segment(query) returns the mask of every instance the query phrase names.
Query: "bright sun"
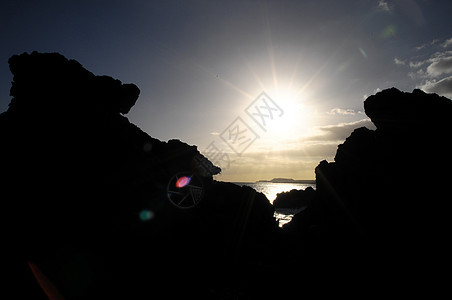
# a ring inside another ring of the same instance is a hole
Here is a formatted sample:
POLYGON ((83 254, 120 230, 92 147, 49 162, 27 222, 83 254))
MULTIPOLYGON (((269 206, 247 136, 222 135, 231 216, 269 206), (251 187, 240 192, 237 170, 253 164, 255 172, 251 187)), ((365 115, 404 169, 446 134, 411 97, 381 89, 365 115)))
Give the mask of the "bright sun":
POLYGON ((312 111, 305 103, 303 96, 303 94, 296 90, 289 88, 276 88, 268 90, 268 94, 273 100, 284 112, 282 116, 274 120, 268 127, 267 135, 271 135, 271 138, 276 140, 299 137, 306 134, 310 126, 312 115, 312 111))

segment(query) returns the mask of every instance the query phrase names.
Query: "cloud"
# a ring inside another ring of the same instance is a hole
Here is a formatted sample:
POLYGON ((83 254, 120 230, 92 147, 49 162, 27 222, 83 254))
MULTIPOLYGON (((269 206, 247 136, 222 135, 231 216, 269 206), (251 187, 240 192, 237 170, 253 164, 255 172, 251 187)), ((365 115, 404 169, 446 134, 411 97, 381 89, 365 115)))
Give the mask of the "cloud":
POLYGON ((442 47, 445 48, 446 48, 450 46, 452 46, 452 38, 447 39, 446 41, 442 43, 442 47))
POLYGON ((260 162, 258 163, 254 162, 242 161, 233 168, 227 170, 223 173, 215 176, 215 180, 234 182, 253 182, 258 180, 275 178, 276 177, 280 177, 298 179, 314 179, 315 175, 314 171, 316 166, 319 164, 320 160, 302 161, 293 161, 277 155, 269 162, 260 162))
POLYGON ((385 0, 379 0, 377 8, 380 11, 384 11, 388 12, 391 11, 391 10, 388 4, 385 0))
MULTIPOLYGON (((417 86, 426 92, 435 93, 451 98, 452 98, 452 76, 449 75, 452 74, 452 51, 447 51, 437 52, 431 56, 428 60, 428 65, 425 69, 420 67, 415 74, 411 73, 409 74, 413 79, 418 78, 422 78, 427 79, 422 83, 417 86)), ((451 39, 449 39, 441 45, 448 44, 451 39)))
POLYGON ((417 70, 419 71, 413 72, 409 72, 408 75, 411 79, 423 78, 427 77, 426 72, 422 69, 417 70))
MULTIPOLYGON (((373 95, 381 91, 381 89, 379 88, 377 88, 373 90, 372 95, 373 95)), ((368 94, 364 94, 362 97, 362 99, 363 101, 367 99, 369 96, 368 94)), ((358 112, 358 113, 363 114, 363 112, 359 111, 358 112)))
POLYGON ((304 141, 316 142, 325 143, 336 143, 344 141, 356 128, 365 127, 371 129, 375 129, 374 125, 369 118, 356 121, 347 123, 341 123, 336 125, 332 125, 322 126, 317 128, 318 134, 308 137, 304 138, 304 141))
POLYGON ((285 149, 261 151, 252 151, 244 153, 242 156, 232 163, 230 168, 225 169, 221 176, 216 176, 216 180, 224 180, 235 181, 248 180, 253 181, 261 179, 270 179, 276 177, 288 177, 298 179, 309 179, 315 177, 314 170, 321 160, 333 161, 339 143, 316 143, 296 141, 294 139, 285 149))
POLYGON ((421 45, 414 48, 416 49, 414 50, 419 51, 423 49, 427 48, 436 44, 440 41, 439 39, 435 39, 429 42, 424 43, 421 45))
POLYGON ((288 149, 283 149, 272 151, 259 151, 249 152, 243 155, 238 162, 241 164, 274 164, 285 161, 302 162, 314 161, 318 162, 321 160, 334 157, 338 146, 341 143, 312 143, 307 142, 303 143, 299 143, 292 145, 288 145, 288 149))
POLYGON ((216 180, 239 181, 252 181, 276 177, 290 177, 298 179, 305 179, 314 178, 314 170, 320 161, 325 159, 329 161, 333 160, 339 144, 343 143, 346 138, 352 133, 354 129, 365 126, 371 129, 375 129, 375 127, 369 119, 363 119, 353 122, 322 126, 318 127, 316 133, 309 137, 289 139, 282 143, 283 147, 276 149, 269 147, 253 151, 247 151, 240 157, 233 158, 234 153, 228 153, 233 160, 229 168, 224 168, 223 172, 220 176, 216 176, 216 180))
POLYGON ((427 81, 422 85, 418 87, 424 90, 424 91, 432 93, 436 93, 447 97, 452 98, 452 76, 450 76, 437 81, 435 80, 429 81, 427 81))
POLYGON ((394 63, 399 66, 408 66, 411 70, 407 73, 408 77, 415 81, 417 81, 416 86, 428 92, 433 92, 448 97, 452 97, 451 88, 452 60, 452 37, 445 39, 435 39, 425 43, 415 48, 415 51, 420 51, 421 49, 424 54, 414 56, 416 59, 409 59, 394 58, 394 63), (420 56, 424 59, 419 59, 420 56))
MULTIPOLYGON (((426 68, 427 74, 431 77, 437 77, 443 74, 447 74, 452 73, 452 55, 448 56, 444 55, 441 55, 441 56, 431 59, 431 64, 426 68)), ((451 51, 446 51, 449 52, 451 51)))
POLYGON ((409 67, 413 69, 417 69, 416 71, 408 73, 408 76, 413 79, 427 79, 427 78, 431 79, 440 77, 441 75, 448 74, 452 73, 452 51, 444 51, 440 52, 437 52, 433 54, 427 59, 420 61, 412 61, 408 63, 409 67), (427 65, 426 68, 422 66, 427 65))
POLYGON ((397 65, 405 65, 406 64, 405 61, 401 60, 397 58, 394 58, 394 63, 397 65))
POLYGON ((355 110, 351 109, 334 108, 327 112, 327 114, 332 115, 354 115, 356 114, 355 110))
POLYGON ((409 67, 412 68, 418 68, 427 63, 429 61, 427 60, 423 60, 425 61, 409 62, 409 67))

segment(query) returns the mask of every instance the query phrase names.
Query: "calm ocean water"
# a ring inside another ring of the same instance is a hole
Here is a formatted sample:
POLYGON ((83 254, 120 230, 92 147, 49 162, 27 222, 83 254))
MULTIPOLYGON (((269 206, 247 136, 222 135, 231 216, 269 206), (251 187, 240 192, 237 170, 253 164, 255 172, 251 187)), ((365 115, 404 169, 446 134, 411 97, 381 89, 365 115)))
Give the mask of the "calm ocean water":
MULTIPOLYGON (((284 183, 262 182, 249 183, 243 182, 233 182, 240 186, 246 185, 251 187, 257 191, 263 193, 268 199, 272 204, 275 199, 278 193, 285 192, 289 191, 293 189, 298 189, 296 190, 304 189, 308 187, 316 188, 315 183, 311 184, 305 183, 284 183)), ((282 226, 287 223, 292 219, 294 212, 275 212, 275 216, 278 221, 279 219, 279 226, 282 226)))

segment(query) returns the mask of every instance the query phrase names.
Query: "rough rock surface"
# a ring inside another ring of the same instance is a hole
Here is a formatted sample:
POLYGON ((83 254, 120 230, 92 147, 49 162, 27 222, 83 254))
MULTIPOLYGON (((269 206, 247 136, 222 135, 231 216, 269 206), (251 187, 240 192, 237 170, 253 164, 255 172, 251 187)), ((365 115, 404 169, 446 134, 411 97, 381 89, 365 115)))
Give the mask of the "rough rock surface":
POLYGON ((378 129, 357 128, 338 148, 334 162, 321 161, 316 170, 316 190, 287 193, 289 203, 300 201, 296 194, 308 196, 310 205, 280 231, 273 216, 274 208, 264 196, 250 188, 214 181, 211 176, 221 171, 193 147, 175 139, 163 142, 153 138, 133 124, 124 116, 138 99, 139 87, 105 76, 95 76, 77 62, 56 54, 35 53, 12 56, 9 62, 14 78, 11 90, 12 100, 8 110, 0 115, 1 198, 4 251, 5 295, 14 292, 19 299, 46 299, 28 264, 35 263, 66 299, 139 299, 162 295, 169 299, 195 297, 199 299, 258 299, 284 297, 309 297, 309 293, 354 296, 361 298, 392 295, 419 296, 424 291, 430 298, 448 284, 444 276, 450 251, 450 204, 452 103, 449 99, 417 90, 405 93, 393 88, 377 93, 364 102, 365 111, 378 129), (168 185, 179 172, 187 172, 202 181, 203 199, 195 208, 178 209, 168 199, 168 185))
POLYGON ((311 271, 325 265, 331 270, 348 270, 350 275, 346 280, 365 285, 369 284, 381 291, 405 292, 411 294, 424 292, 433 293, 444 283, 439 267, 448 257, 451 249, 448 240, 451 224, 449 213, 452 206, 450 200, 451 162, 449 158, 452 148, 450 141, 452 129, 452 100, 433 94, 427 94, 419 90, 407 93, 392 88, 378 93, 365 100, 364 105, 366 112, 378 129, 357 128, 338 148, 334 162, 321 161, 316 170, 316 199, 307 209, 295 216, 290 224, 286 225, 285 230, 299 239, 299 246, 310 259, 311 271), (385 280, 378 284, 381 275, 385 280))
POLYGON ((11 90, 12 100, 7 111, 0 115, 1 167, 3 226, 3 234, 8 260, 3 269, 9 274, 9 288, 21 293, 21 299, 37 299, 43 295, 27 264, 32 262, 48 277, 66 299, 139 299, 164 294, 168 298, 192 297, 210 299, 241 290, 240 277, 244 280, 249 268, 265 258, 270 238, 277 229, 272 206, 264 196, 249 188, 213 181, 211 176, 221 171, 193 147, 175 139, 163 142, 153 138, 133 124, 124 116, 138 99, 139 89, 133 84, 122 84, 119 80, 106 76, 97 76, 83 68, 81 64, 56 53, 33 53, 12 56, 9 62, 14 78, 11 90), (192 209, 179 209, 168 200, 168 184, 180 172, 189 172, 203 183, 203 200, 192 209))
POLYGON ((273 205, 276 210, 281 209, 296 209, 304 207, 309 205, 314 199, 316 194, 314 189, 312 187, 308 187, 304 190, 298 190, 294 189, 288 192, 278 193, 275 200, 273 201, 273 205))

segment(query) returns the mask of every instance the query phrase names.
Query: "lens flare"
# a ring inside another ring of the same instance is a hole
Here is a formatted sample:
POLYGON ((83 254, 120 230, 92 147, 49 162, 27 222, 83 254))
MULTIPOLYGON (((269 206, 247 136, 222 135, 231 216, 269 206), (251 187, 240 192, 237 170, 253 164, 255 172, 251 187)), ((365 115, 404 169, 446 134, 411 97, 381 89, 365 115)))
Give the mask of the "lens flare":
POLYGON ((381 33, 381 37, 384 39, 395 38, 396 36, 396 27, 393 25, 387 25, 381 33))
POLYGON ((153 219, 154 215, 154 213, 152 211, 148 210, 144 209, 146 210, 142 210, 139 214, 139 219, 140 217, 141 221, 145 222, 150 220, 153 219))
POLYGON ((359 48, 359 51, 365 59, 366 58, 368 57, 367 54, 363 48, 359 48))
POLYGON ((190 177, 185 176, 181 177, 177 180, 175 185, 176 185, 177 188, 183 188, 183 187, 188 185, 190 183, 191 179, 191 177, 190 177))

